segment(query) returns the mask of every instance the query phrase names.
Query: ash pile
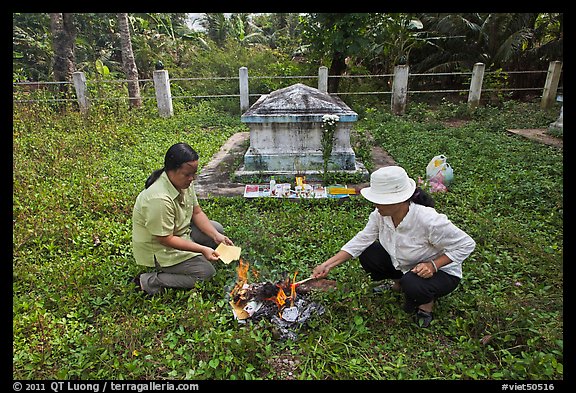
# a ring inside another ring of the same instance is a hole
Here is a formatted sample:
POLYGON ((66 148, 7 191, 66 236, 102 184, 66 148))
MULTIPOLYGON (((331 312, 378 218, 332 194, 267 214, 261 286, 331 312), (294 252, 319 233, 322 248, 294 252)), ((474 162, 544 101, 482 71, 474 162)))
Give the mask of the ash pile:
POLYGON ((328 280, 304 280, 300 282, 295 281, 297 272, 291 279, 287 277, 275 283, 265 282, 248 284, 247 280, 249 264, 240 259, 238 269, 238 280, 229 294, 229 300, 235 319, 240 323, 246 323, 250 320, 256 322, 262 319, 270 320, 275 326, 281 339, 297 340, 297 332, 312 316, 324 314, 325 309, 322 305, 311 300, 309 295, 312 290, 335 287, 335 282, 328 280))

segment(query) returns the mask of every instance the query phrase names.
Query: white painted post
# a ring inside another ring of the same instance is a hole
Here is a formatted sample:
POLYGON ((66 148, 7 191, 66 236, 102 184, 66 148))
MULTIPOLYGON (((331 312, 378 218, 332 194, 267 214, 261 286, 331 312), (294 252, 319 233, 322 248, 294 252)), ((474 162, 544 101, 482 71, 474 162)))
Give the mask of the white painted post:
POLYGON ((401 115, 405 113, 407 98, 407 89, 409 69, 409 65, 396 65, 394 72, 394 77, 392 86, 391 109, 393 113, 397 115, 401 115))
POLYGON ((89 101, 87 91, 86 78, 84 72, 74 72, 72 76, 73 76, 73 80, 75 88, 77 99, 81 113, 87 113, 89 108, 89 101))
POLYGON ((560 110, 560 113, 558 119, 554 122, 550 124, 550 128, 556 128, 564 130, 563 129, 563 105, 560 110))
POLYGON ((473 68, 471 81, 469 90, 468 103, 469 107, 473 109, 478 107, 480 101, 485 65, 484 63, 476 63, 473 68))
MULTIPOLYGON (((549 125, 549 130, 558 130, 563 131, 563 105, 562 105, 558 119, 554 122, 549 125)), ((563 95, 559 95, 556 101, 563 102, 563 95)))
POLYGON ((159 113, 161 117, 171 117, 173 114, 173 110, 171 92, 169 78, 167 70, 155 70, 153 74, 154 85, 159 113))
POLYGON ((549 109, 552 105, 556 98, 560 75, 562 67, 562 62, 558 61, 553 61, 549 63, 549 68, 547 74, 547 79, 546 79, 541 102, 541 109, 549 109))
POLYGON ((328 87, 328 68, 325 66, 320 66, 318 72, 318 90, 324 93, 327 93, 328 87))
POLYGON ((240 67, 239 72, 239 79, 240 101, 240 109, 242 114, 249 109, 249 92, 248 75, 248 71, 247 67, 240 67))

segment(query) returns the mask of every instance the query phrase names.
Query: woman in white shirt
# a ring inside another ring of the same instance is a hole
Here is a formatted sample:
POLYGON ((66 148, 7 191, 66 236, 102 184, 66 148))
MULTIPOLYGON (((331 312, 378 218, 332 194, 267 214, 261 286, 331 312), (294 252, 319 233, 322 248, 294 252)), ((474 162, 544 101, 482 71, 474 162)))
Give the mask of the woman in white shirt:
POLYGON ((475 241, 467 234, 456 226, 443 214, 437 212, 433 207, 433 200, 422 190, 416 187, 415 181, 409 177, 404 169, 398 166, 388 166, 379 169, 372 173, 369 187, 362 189, 361 193, 366 199, 375 204, 375 210, 370 214, 366 226, 342 247, 340 251, 314 269, 311 277, 320 278, 326 277, 332 268, 350 259, 358 257, 362 266, 370 275, 373 280, 392 279, 394 283, 390 289, 403 292, 405 296, 404 310, 415 315, 416 322, 423 327, 428 327, 433 319, 432 313, 435 300, 454 291, 462 278, 462 262, 475 250, 475 241))

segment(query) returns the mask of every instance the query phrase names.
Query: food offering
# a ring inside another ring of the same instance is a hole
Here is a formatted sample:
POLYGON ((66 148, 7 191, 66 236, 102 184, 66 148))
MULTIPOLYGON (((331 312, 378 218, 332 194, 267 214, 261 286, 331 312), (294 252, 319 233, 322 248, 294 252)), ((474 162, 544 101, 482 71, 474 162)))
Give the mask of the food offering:
POLYGON ((269 184, 245 184, 244 197, 248 198, 271 197, 277 198, 298 199, 338 198, 345 198, 359 193, 356 188, 338 184, 324 187, 321 183, 307 183, 305 176, 296 176, 294 184, 283 182, 279 182, 272 176, 269 184))
POLYGON ((305 184, 301 186, 295 186, 293 189, 291 183, 277 183, 272 190, 268 184, 261 185, 259 184, 245 184, 244 197, 249 198, 265 197, 286 198, 294 199, 303 198, 309 199, 326 198, 327 196, 325 187, 320 184, 305 184))

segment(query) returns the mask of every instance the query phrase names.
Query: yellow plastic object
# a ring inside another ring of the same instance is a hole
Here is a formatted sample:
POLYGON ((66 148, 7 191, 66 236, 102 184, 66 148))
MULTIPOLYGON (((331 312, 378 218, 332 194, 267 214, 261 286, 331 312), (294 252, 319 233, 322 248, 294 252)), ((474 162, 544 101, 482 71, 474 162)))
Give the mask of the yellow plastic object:
POLYGON ((345 194, 352 195, 356 194, 356 190, 354 188, 336 187, 328 187, 328 193, 332 195, 345 194))

